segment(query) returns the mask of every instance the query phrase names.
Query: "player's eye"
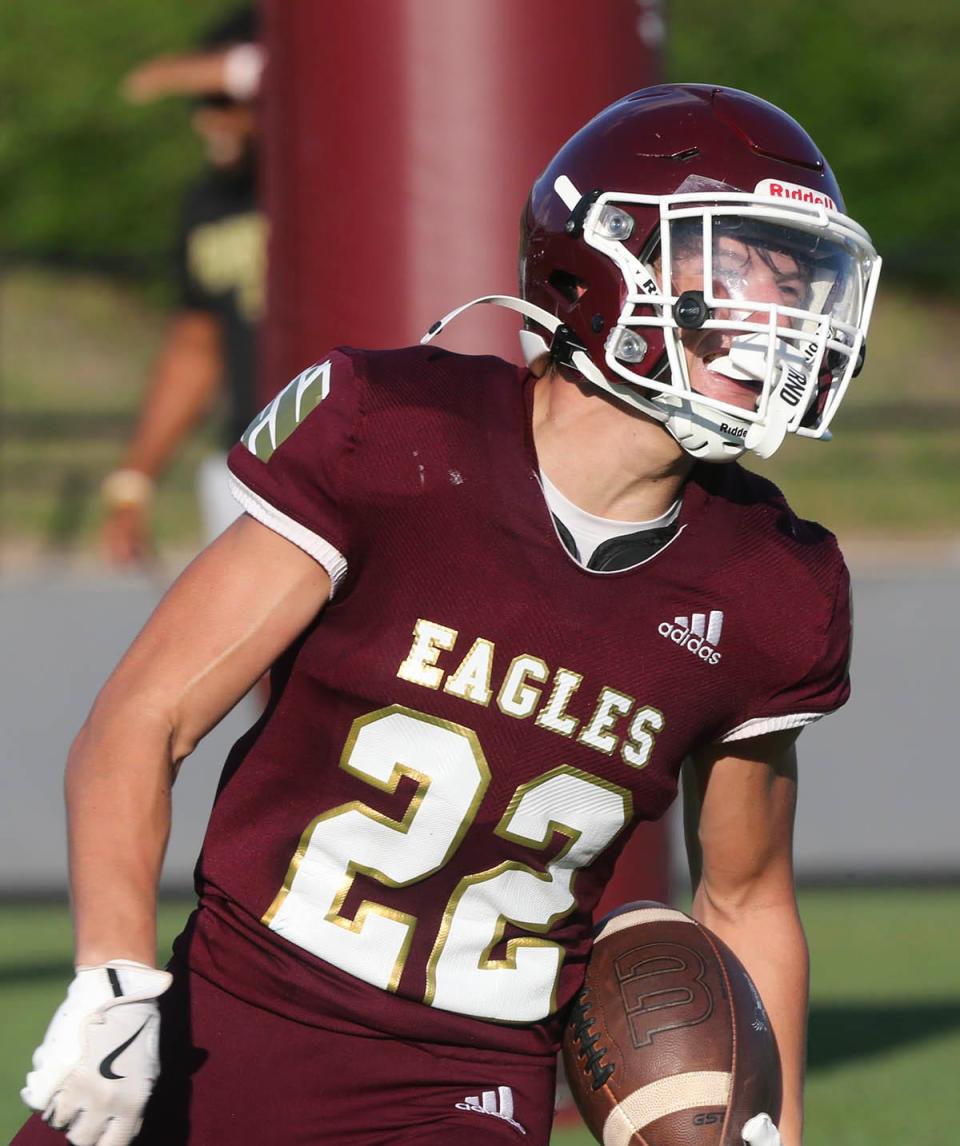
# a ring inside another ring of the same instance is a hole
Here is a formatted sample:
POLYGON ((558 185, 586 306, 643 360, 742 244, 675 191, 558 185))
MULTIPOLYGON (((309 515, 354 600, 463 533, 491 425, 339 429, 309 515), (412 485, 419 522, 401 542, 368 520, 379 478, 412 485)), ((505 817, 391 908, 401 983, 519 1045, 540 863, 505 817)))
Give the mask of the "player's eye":
POLYGON ((781 281, 778 285, 779 292, 785 303, 790 306, 798 306, 802 304, 806 296, 806 287, 798 280, 790 280, 788 281, 781 281))

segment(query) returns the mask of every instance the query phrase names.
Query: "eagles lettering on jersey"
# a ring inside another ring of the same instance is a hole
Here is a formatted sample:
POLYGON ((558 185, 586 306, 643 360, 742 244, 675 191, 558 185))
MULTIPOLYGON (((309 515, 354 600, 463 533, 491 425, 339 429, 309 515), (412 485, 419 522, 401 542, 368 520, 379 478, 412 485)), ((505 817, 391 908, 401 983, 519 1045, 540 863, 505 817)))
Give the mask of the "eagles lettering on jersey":
POLYGON ((605 754, 619 750, 623 761, 639 769, 647 764, 657 733, 665 726, 662 712, 648 704, 638 704, 633 696, 606 686, 601 689, 588 720, 582 721, 567 710, 571 699, 580 687, 583 675, 563 667, 552 673, 545 660, 528 652, 512 658, 501 688, 495 695, 491 687, 496 649, 495 643, 478 636, 460 662, 448 672, 436 665, 442 650, 453 650, 458 637, 457 631, 425 619, 418 619, 410 652, 398 668, 396 676, 430 689, 443 688, 446 692, 485 707, 493 701, 502 713, 514 718, 532 717, 537 726, 567 737, 576 735, 577 741, 605 754), (621 722, 626 731, 614 731, 621 722))
POLYGON ((336 590, 321 617, 281 658, 273 672, 273 699, 262 721, 233 748, 197 870, 204 907, 189 957, 199 973, 214 965, 238 996, 301 1020, 402 1035, 413 1028, 439 1040, 546 1053, 557 1035, 556 1017, 575 992, 590 945, 592 911, 630 829, 662 815, 675 796, 681 761, 701 744, 807 723, 845 702, 849 623, 846 570, 830 534, 795 518, 773 486, 736 466, 696 466, 686 486, 674 540, 639 567, 600 574, 570 562, 543 500, 531 429, 533 379, 502 360, 415 348, 381 352, 335 351, 293 383, 253 424, 229 460, 245 509, 328 565, 336 590))

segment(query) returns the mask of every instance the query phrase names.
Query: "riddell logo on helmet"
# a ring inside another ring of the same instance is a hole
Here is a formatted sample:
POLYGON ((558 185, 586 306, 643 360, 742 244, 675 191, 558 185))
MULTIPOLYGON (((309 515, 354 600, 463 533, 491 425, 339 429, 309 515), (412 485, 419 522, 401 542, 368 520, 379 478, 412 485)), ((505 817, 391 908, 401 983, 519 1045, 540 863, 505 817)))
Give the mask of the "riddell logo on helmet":
POLYGON ((830 196, 814 191, 807 187, 790 183, 767 179, 758 183, 755 189, 755 194, 765 195, 775 199, 795 201, 822 206, 830 210, 837 210, 836 205, 830 196))
POLYGON ((720 430, 722 433, 726 433, 732 436, 745 438, 747 433, 747 428, 731 425, 723 421, 720 426, 720 430))

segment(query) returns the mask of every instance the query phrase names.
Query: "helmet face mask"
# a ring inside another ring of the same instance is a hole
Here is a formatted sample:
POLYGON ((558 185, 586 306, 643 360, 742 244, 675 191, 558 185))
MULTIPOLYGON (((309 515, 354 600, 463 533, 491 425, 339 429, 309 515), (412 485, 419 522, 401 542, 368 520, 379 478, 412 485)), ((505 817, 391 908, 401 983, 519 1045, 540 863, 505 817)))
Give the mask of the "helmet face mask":
POLYGON ((524 300, 555 315, 572 333, 580 353, 566 361, 594 383, 664 424, 688 453, 708 461, 732 460, 749 449, 764 457, 774 452, 788 432, 822 439, 860 362, 880 264, 866 231, 839 210, 840 194, 828 167, 803 129, 780 110, 743 92, 697 86, 668 85, 636 93, 607 109, 567 143, 534 186, 522 225, 521 290, 524 300))
MULTIPOLYGON (((822 438, 860 358, 877 261, 866 234, 855 224, 821 207, 802 204, 772 205, 761 196, 736 192, 688 193, 657 197, 605 191, 591 204, 582 225, 582 241, 613 262, 622 277, 621 307, 604 341, 602 363, 606 373, 636 385, 635 406, 663 421, 693 455, 723 461, 752 448, 766 457, 781 443, 786 432, 822 438), (634 230, 632 210, 656 209, 660 221, 638 256, 626 245, 634 230)), ((558 189, 569 197, 575 192, 568 180, 558 189)))

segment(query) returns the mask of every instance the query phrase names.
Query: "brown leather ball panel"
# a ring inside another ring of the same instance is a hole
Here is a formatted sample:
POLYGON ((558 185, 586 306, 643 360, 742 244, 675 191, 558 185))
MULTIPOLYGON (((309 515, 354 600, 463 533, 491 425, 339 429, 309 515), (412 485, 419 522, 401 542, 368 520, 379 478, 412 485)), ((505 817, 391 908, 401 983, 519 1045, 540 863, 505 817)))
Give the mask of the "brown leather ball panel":
POLYGON ((739 1130, 750 1116, 765 1110, 776 1122, 780 1104, 780 1068, 775 1039, 755 988, 741 963, 714 934, 685 914, 660 904, 629 904, 606 918, 600 926, 581 992, 572 1007, 564 1038, 564 1062, 571 1090, 586 1124, 600 1142, 606 1125, 610 1146, 740 1146, 739 1130))

